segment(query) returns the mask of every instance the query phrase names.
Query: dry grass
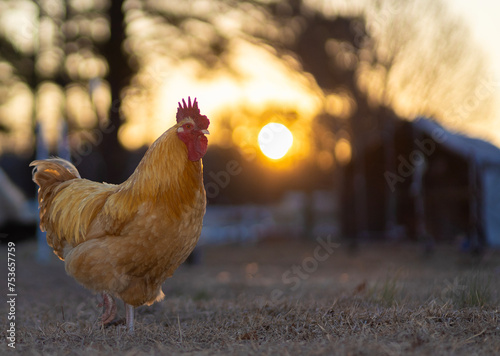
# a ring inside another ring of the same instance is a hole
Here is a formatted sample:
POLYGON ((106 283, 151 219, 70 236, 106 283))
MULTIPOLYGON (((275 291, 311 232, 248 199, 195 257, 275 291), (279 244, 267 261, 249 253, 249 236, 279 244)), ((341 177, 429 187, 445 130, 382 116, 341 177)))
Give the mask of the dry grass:
MULTIPOLYGON (((354 256, 341 246, 325 260, 312 262, 317 243, 280 243, 249 246, 206 247, 202 265, 193 267, 184 266, 163 286, 167 299, 150 307, 140 307, 136 312, 136 335, 128 336, 121 327, 100 328, 98 321, 100 312, 96 298, 65 275, 63 265, 57 259, 42 267, 33 261, 34 243, 18 244, 17 249, 17 300, 16 351, 26 355, 103 355, 120 353, 126 355, 158 354, 219 355, 333 354, 344 355, 433 355, 440 354, 449 355, 500 354, 500 328, 499 299, 500 255, 492 251, 479 266, 465 263, 454 248, 441 246, 430 258, 422 258, 416 245, 364 245, 354 256), (303 267, 300 278, 291 281, 290 276, 297 276, 295 267, 303 267)), ((6 330, 7 321, 3 319, 2 330, 6 330)), ((3 305, 0 311, 6 316, 7 310, 3 305)), ((8 348, 3 337, 1 348, 8 348)), ((2 248, 2 262, 7 252, 2 248)))

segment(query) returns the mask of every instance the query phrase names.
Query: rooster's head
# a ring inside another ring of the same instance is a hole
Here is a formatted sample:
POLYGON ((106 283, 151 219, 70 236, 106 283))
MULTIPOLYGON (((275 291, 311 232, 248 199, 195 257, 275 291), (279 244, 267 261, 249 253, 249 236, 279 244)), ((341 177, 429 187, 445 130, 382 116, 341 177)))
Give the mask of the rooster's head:
POLYGON ((209 135, 208 127, 210 122, 206 115, 201 115, 196 98, 195 98, 192 104, 189 96, 188 99, 188 103, 183 99, 178 108, 176 116, 177 122, 177 134, 180 140, 184 142, 187 148, 188 154, 188 159, 192 161, 196 161, 202 158, 205 154, 207 150, 208 141, 205 135, 209 135))

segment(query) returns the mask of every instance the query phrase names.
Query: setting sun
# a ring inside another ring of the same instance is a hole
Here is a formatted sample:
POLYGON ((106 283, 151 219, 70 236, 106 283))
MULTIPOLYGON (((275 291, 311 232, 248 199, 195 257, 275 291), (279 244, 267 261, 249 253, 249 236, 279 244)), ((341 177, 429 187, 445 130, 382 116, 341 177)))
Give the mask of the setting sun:
POLYGON ((272 159, 279 159, 285 156, 285 155, 293 144, 293 136, 289 129, 285 126, 281 124, 277 123, 269 123, 263 127, 259 133, 258 138, 259 147, 264 154, 268 157, 272 159))

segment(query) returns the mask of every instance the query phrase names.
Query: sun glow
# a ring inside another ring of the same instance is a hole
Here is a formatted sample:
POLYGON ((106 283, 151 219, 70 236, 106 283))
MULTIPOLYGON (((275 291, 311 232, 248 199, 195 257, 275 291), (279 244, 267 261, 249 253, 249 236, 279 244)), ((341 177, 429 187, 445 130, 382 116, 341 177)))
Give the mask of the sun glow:
MULTIPOLYGON (((259 150, 256 138, 263 123, 278 119, 259 116, 265 111, 295 112, 302 122, 290 128, 300 136, 295 136, 296 144, 307 144, 308 138, 298 126, 311 121, 321 110, 322 101, 320 91, 311 79, 291 69, 266 49, 242 40, 233 39, 229 46, 227 59, 231 64, 231 71, 220 68, 207 71, 203 64, 193 60, 187 60, 180 63, 172 63, 161 58, 154 58, 138 76, 143 88, 154 88, 150 90, 131 90, 124 100, 123 111, 127 119, 121 127, 120 142, 129 149, 135 149, 143 145, 149 145, 170 126, 174 124, 178 101, 189 96, 197 98, 203 114, 208 116, 211 121, 209 143, 229 147, 233 145, 243 150, 251 149, 253 153, 259 150), (248 122, 237 118, 243 108, 248 109, 256 119, 248 122), (229 128, 220 124, 223 118, 230 119, 234 127, 229 128), (241 126, 240 133, 231 134, 241 126), (138 132, 137 127, 146 127, 138 132)), ((304 158, 303 151, 292 153, 304 158)))
POLYGON ((285 126, 281 124, 277 123, 269 123, 263 127, 259 133, 258 138, 259 147, 264 154, 268 157, 272 159, 279 159, 285 156, 288 151, 291 147, 293 143, 293 136, 289 129, 285 126))

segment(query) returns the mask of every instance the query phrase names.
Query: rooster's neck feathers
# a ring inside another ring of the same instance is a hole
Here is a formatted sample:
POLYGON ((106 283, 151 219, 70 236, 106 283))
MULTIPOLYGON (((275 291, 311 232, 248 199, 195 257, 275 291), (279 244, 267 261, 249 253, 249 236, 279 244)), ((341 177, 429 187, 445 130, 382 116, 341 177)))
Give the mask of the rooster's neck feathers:
POLYGON ((121 186, 118 193, 133 206, 149 200, 163 201, 167 204, 174 217, 178 217, 182 212, 182 206, 188 206, 201 195, 204 195, 202 167, 201 160, 195 162, 187 160, 187 149, 184 143, 179 140, 176 131, 178 125, 175 125, 156 140, 150 147, 134 172, 121 186))

